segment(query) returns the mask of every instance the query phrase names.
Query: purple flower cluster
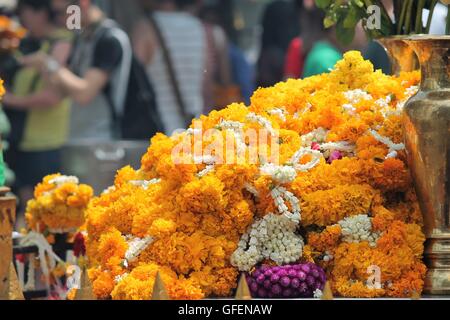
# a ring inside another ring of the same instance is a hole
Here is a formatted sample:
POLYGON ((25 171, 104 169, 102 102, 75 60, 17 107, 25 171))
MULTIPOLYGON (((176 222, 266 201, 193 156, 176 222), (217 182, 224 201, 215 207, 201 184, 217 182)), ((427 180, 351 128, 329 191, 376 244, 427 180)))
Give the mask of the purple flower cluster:
POLYGON ((280 266, 262 266, 258 267, 252 272, 246 275, 247 280, 252 296, 256 298, 310 298, 314 296, 314 291, 318 289, 323 290, 326 280, 326 276, 324 270, 318 266, 312 263, 280 266))

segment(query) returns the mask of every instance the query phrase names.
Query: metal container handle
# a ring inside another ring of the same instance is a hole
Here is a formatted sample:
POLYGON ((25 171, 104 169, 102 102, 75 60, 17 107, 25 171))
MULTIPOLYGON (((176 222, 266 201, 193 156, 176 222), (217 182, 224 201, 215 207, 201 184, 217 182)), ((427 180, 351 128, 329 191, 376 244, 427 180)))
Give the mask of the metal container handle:
POLYGON ((122 148, 117 148, 116 150, 112 151, 106 151, 102 149, 98 148, 94 152, 96 158, 101 161, 118 161, 124 159, 124 158, 126 154, 125 150, 122 148))

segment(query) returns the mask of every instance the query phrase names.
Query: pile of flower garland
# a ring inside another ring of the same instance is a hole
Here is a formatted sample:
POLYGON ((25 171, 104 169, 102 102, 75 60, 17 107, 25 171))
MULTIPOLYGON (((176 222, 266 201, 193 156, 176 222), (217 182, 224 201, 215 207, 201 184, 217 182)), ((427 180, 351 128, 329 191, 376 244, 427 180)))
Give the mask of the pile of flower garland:
POLYGON ((391 77, 374 70, 370 62, 364 61, 359 52, 352 51, 345 54, 330 73, 299 80, 290 80, 270 88, 258 89, 251 100, 251 105, 234 104, 196 120, 187 131, 168 137, 160 133, 153 138, 139 170, 126 167, 118 172, 114 184, 99 197, 92 200, 87 211, 87 252, 91 265, 89 272, 95 295, 105 299, 150 299, 156 273, 159 269, 172 299, 194 299, 213 296, 230 296, 237 285, 238 272, 250 272, 261 264, 278 265, 313 262, 325 270, 335 294, 350 297, 394 296, 405 297, 422 291, 425 268, 422 259, 424 237, 420 229, 421 217, 406 164, 400 115, 404 102, 417 90, 418 72, 391 77), (201 143, 204 149, 226 135, 232 135, 238 154, 236 164, 221 164, 215 157, 194 153, 201 143), (257 163, 249 161, 252 147, 242 132, 249 128, 264 129, 269 137, 277 136, 277 141, 258 145, 257 163), (370 288, 365 283, 374 268, 379 268, 381 282, 370 288), (274 162, 260 151, 275 148, 279 150, 279 163, 274 162), (217 129, 213 135, 199 141, 194 138, 210 129, 217 129), (193 151, 175 157, 173 151, 181 146, 193 151))
POLYGON ((35 187, 34 194, 34 198, 27 203, 26 214, 27 223, 30 229, 39 233, 65 233, 75 231, 84 224, 85 220, 84 214, 89 202, 93 196, 93 189, 89 186, 84 184, 80 184, 77 177, 69 176, 65 176, 58 174, 54 174, 45 177, 42 182, 35 187))

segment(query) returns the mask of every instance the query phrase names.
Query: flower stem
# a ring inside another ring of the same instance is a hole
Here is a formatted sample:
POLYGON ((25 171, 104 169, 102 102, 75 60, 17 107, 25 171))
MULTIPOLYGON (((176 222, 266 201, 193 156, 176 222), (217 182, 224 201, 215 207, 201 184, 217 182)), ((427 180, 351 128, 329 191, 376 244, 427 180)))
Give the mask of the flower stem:
POLYGON ((397 23, 397 34, 402 34, 402 28, 404 24, 406 14, 406 10, 410 0, 404 0, 401 12, 399 21, 397 23))
POLYGON ((405 34, 409 34, 412 28, 411 27, 411 23, 413 4, 414 0, 409 0, 408 5, 405 21, 404 35, 405 34))
POLYGON ((429 14, 425 31, 425 34, 429 34, 432 20, 434 12, 435 7, 437 4, 438 0, 432 0, 432 2, 430 8, 429 14))
POLYGON ((447 8, 448 12, 447 10, 446 26, 446 35, 450 35, 450 5, 448 5, 447 8))
POLYGON ((415 30, 414 30, 416 34, 419 34, 423 32, 423 24, 422 17, 423 9, 425 5, 426 0, 419 0, 419 2, 417 8, 415 26, 415 30))

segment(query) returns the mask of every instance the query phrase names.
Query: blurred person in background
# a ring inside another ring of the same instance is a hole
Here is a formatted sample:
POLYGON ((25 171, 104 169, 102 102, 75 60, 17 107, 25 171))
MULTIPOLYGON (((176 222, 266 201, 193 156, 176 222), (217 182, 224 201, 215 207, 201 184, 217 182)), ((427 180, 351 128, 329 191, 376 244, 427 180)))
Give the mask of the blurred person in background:
MULTIPOLYGON (((294 78, 295 79, 301 78, 303 74, 305 55, 304 45, 302 35, 301 25, 301 20, 303 16, 302 11, 303 11, 304 3, 308 3, 308 0, 295 0, 296 9, 298 10, 299 26, 299 36, 295 37, 290 43, 287 51, 284 66, 284 79, 294 78)), ((307 6, 307 4, 304 5, 307 6)))
POLYGON ((304 6, 301 21, 303 33, 303 41, 306 57, 304 66, 303 77, 307 77, 329 72, 342 57, 344 52, 350 50, 362 50, 367 44, 367 39, 360 23, 355 29, 355 34, 353 42, 349 45, 343 45, 337 40, 336 31, 333 27, 326 29, 323 23, 325 16, 325 12, 314 5, 309 7, 304 6))
MULTIPOLYGON (((69 101, 53 86, 47 83, 37 70, 24 66, 19 66, 12 77, 12 83, 7 83, 9 92, 3 97, 3 103, 11 123, 11 131, 9 135, 10 146, 6 157, 17 177, 15 188, 23 204, 32 197, 33 187, 47 174, 60 171, 60 152, 67 139, 69 112, 69 101)), ((22 54, 37 52, 49 55, 61 65, 66 65, 71 49, 70 39, 61 36, 55 23, 55 16, 51 6, 51 0, 19 0, 17 10, 21 23, 28 31, 27 37, 23 39, 20 48, 22 54)))
POLYGON ((171 134, 175 129, 186 128, 194 117, 198 117, 204 110, 204 86, 205 76, 204 72, 207 67, 207 43, 205 29, 201 21, 192 14, 197 4, 197 0, 149 0, 145 6, 150 9, 136 26, 132 36, 134 49, 138 58, 146 65, 148 76, 152 81, 155 87, 158 109, 167 134, 171 134))
POLYGON ((70 137, 73 141, 87 139, 105 141, 120 139, 147 139, 160 130, 154 99, 154 92, 145 74, 144 69, 134 57, 130 41, 125 32, 112 20, 108 19, 102 11, 89 0, 70 1, 81 8, 81 24, 82 32, 78 32, 74 43, 74 47, 70 57, 70 68, 66 68, 50 57, 41 54, 24 57, 22 61, 26 64, 41 70, 47 75, 50 82, 58 86, 60 90, 72 98, 74 102, 71 114, 70 137))
POLYGON ((208 67, 206 68, 205 79, 205 113, 209 113, 212 109, 223 107, 233 102, 245 102, 247 105, 254 90, 254 80, 253 70, 241 49, 231 41, 230 35, 227 35, 224 21, 220 11, 220 6, 218 1, 205 1, 200 10, 199 15, 203 22, 206 30, 208 67))
POLYGON ((262 38, 261 49, 257 64, 257 86, 266 87, 271 86, 283 80, 284 76, 284 66, 286 53, 290 43, 299 33, 299 21, 294 3, 290 1, 277 0, 268 4, 265 9, 262 20, 262 38))

